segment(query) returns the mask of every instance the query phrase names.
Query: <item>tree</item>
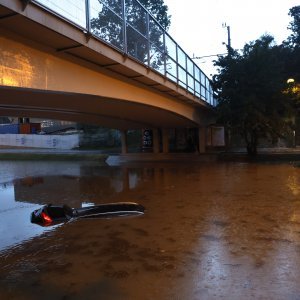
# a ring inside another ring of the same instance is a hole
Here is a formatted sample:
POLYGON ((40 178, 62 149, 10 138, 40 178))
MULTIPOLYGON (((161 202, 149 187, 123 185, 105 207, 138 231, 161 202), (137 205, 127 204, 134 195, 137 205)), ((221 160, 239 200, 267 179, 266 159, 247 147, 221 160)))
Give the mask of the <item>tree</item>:
POLYGON ((286 88, 286 79, 284 59, 286 52, 286 48, 281 46, 274 45, 274 41, 272 36, 266 35, 255 41, 245 45, 241 54, 233 50, 226 56, 221 57, 214 63, 219 69, 219 74, 213 77, 213 85, 217 93, 218 103, 217 109, 220 120, 231 132, 239 133, 243 138, 246 143, 248 154, 253 155, 257 153, 258 140, 262 137, 269 137, 273 139, 279 136, 291 125, 291 121, 287 118, 291 113, 292 108, 290 98, 287 93, 282 93, 286 88))
POLYGON ((294 101, 295 109, 295 125, 296 123, 295 134, 296 144, 300 144, 300 119, 299 115, 300 109, 300 6, 295 6, 290 9, 289 14, 293 18, 289 25, 288 29, 290 29, 291 33, 286 42, 284 42, 285 47, 289 50, 289 55, 287 55, 286 64, 286 68, 288 73, 289 81, 289 86, 287 91, 291 97, 294 101))
POLYGON ((288 28, 292 31, 286 42, 284 44, 290 51, 287 61, 287 70, 289 71, 289 75, 290 77, 295 79, 297 81, 296 82, 300 83, 300 6, 296 6, 292 8, 291 8, 289 12, 289 14, 293 19, 290 23, 288 28))
POLYGON ((291 47, 300 47, 300 6, 294 6, 296 7, 292 7, 289 11, 289 15, 294 19, 290 22, 288 29, 290 29, 292 32, 290 36, 288 37, 288 41, 291 47))
POLYGON ((95 34, 112 45, 120 49, 144 63, 158 70, 162 66, 164 54, 163 43, 163 29, 167 30, 170 25, 170 17, 168 14, 168 7, 164 4, 164 0, 140 0, 140 3, 136 0, 99 0, 96 16, 92 15, 91 24, 91 28, 94 34, 95 34), (149 16, 145 8, 150 12, 153 17, 149 16), (123 13, 123 5, 125 5, 125 16, 123 13), (126 22, 126 28, 123 27, 126 22))

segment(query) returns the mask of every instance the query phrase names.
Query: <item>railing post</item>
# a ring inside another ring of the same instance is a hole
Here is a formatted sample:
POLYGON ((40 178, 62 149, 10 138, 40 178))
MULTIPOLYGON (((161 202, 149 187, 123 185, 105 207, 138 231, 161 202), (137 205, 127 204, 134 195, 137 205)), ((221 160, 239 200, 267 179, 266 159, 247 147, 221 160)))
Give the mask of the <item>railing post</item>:
POLYGON ((185 65, 186 79, 186 89, 188 90, 189 89, 188 80, 188 72, 189 74, 188 70, 187 57, 186 53, 185 55, 185 65))
POLYGON ((21 0, 22 4, 22 9, 24 12, 27 6, 31 1, 32 0, 21 0))
POLYGON ((177 81, 177 86, 179 83, 179 70, 178 55, 178 46, 176 42, 176 75, 177 79, 176 77, 177 81))
POLYGON ((146 12, 146 27, 147 33, 146 31, 147 40, 148 50, 148 54, 147 52, 148 57, 147 62, 148 60, 148 65, 150 68, 150 49, 151 45, 150 38, 150 23, 149 14, 150 13, 146 12))
POLYGON ((122 0, 122 6, 123 22, 123 39, 124 47, 123 52, 127 54, 128 53, 127 44, 127 30, 126 26, 127 28, 126 19, 126 7, 125 0, 122 0))
POLYGON ((91 32, 91 28, 90 15, 90 0, 85 0, 86 12, 86 27, 87 31, 90 35, 91 32))
POLYGON ((194 96, 196 96, 196 86, 195 71, 196 66, 193 62, 193 86, 194 96))
POLYGON ((166 43, 166 39, 165 37, 166 33, 167 32, 163 31, 163 47, 164 51, 163 55, 164 59, 164 75, 167 76, 167 54, 166 43))

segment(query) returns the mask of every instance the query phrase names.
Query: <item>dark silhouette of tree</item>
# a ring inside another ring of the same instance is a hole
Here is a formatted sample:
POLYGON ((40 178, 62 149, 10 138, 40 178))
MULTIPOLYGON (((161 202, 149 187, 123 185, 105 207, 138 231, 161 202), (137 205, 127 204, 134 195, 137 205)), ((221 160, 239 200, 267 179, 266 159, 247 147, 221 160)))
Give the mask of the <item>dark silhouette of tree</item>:
POLYGON ((289 25, 288 29, 290 29, 291 33, 287 40, 284 44, 286 48, 289 52, 286 58, 286 68, 288 76, 290 83, 288 88, 288 92, 291 97, 294 101, 296 118, 295 116, 295 128, 296 126, 295 134, 296 144, 300 144, 300 6, 295 6, 290 9, 289 14, 292 18, 292 20, 289 25))
POLYGON ((107 42, 153 68, 159 69, 163 62, 164 52, 163 45, 163 29, 167 30, 170 25, 170 17, 168 14, 168 9, 163 0, 140 0, 140 4, 137 0, 99 0, 99 5, 96 18, 92 16, 91 23, 92 32, 107 42), (125 16, 123 12, 123 6, 125 3, 125 16), (147 9, 150 12, 151 16, 147 13, 147 9))
POLYGON ((275 138, 282 135, 291 125, 291 121, 288 117, 292 114, 292 107, 291 100, 287 93, 282 92, 287 89, 284 57, 287 53, 286 47, 274 45, 273 36, 265 35, 259 39, 244 46, 242 54, 232 50, 230 55, 220 57, 215 63, 219 70, 219 74, 214 76, 213 81, 213 85, 217 93, 218 102, 217 111, 218 111, 220 120, 231 132, 240 134, 243 138, 246 144, 248 154, 253 155, 257 154, 257 149, 259 138, 264 137, 275 138))
POLYGON ((300 5, 298 6, 293 7, 289 10, 289 14, 293 19, 290 23, 288 29, 290 29, 292 32, 290 36, 288 38, 288 42, 289 42, 291 47, 299 47, 300 45, 300 5))
POLYGON ((289 77, 295 79, 296 82, 300 83, 300 6, 296 6, 292 8, 291 8, 289 12, 289 15, 293 18, 288 28, 289 29, 291 30, 291 33, 287 40, 284 44, 289 50, 289 54, 286 58, 286 62, 287 66, 286 67, 289 74, 289 77))

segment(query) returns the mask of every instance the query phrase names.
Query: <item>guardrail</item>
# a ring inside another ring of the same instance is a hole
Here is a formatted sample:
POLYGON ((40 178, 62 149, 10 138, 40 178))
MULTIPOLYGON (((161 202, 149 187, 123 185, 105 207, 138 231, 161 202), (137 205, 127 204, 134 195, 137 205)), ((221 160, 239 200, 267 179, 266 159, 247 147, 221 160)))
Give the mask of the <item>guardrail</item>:
POLYGON ((176 83, 198 98, 213 106, 216 106, 216 101, 214 97, 210 80, 146 9, 136 0, 32 0, 32 2, 41 6, 65 19, 89 33, 107 43, 150 68, 165 76, 170 80, 176 83))

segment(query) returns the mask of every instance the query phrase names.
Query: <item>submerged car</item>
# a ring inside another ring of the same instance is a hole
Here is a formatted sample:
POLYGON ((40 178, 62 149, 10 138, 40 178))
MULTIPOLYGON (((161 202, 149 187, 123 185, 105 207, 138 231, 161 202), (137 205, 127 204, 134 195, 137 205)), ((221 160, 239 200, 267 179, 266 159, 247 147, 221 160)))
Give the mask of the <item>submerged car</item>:
POLYGON ((36 210, 31 213, 31 222, 43 226, 48 226, 66 222, 72 219, 83 218, 108 218, 118 216, 131 216, 144 214, 145 208, 141 205, 136 203, 130 202, 120 202, 118 203, 111 203, 92 206, 85 207, 81 208, 72 208, 66 205, 58 205, 60 206, 49 204, 44 206, 36 210))

